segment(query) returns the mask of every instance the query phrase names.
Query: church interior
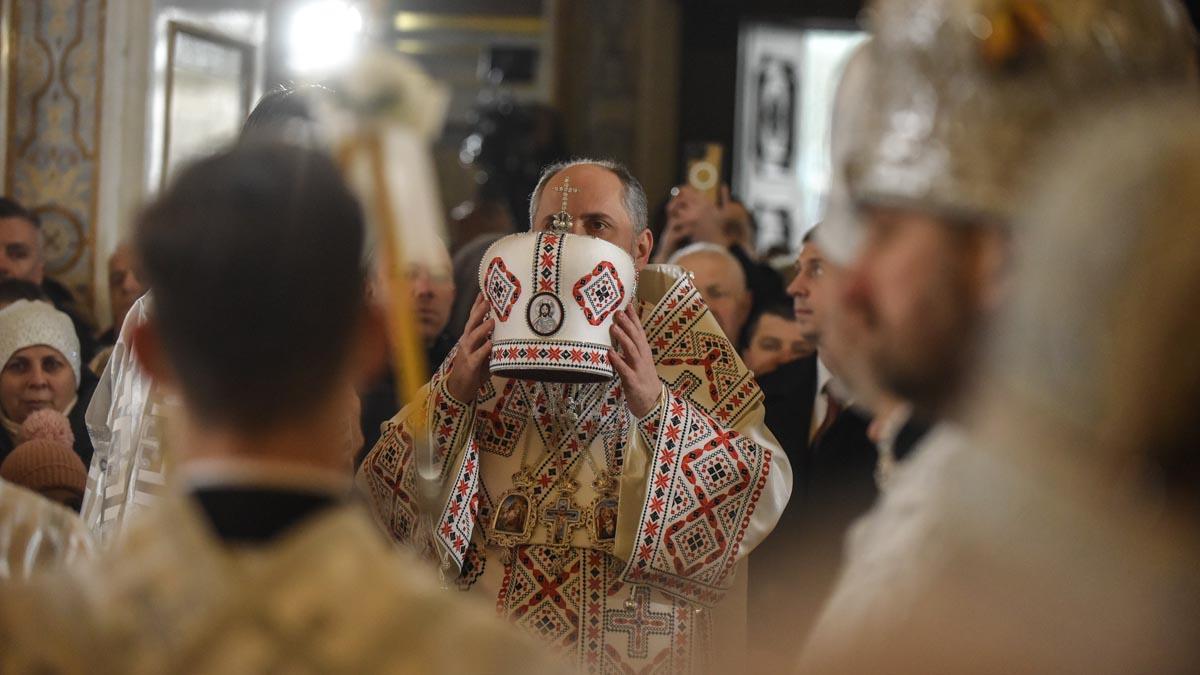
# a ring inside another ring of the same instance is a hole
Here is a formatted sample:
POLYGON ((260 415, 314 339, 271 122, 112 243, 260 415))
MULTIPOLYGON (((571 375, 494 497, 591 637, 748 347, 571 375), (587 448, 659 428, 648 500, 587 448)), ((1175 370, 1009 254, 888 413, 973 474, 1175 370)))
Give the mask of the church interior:
POLYGON ((1189 0, 0 0, 0 443, 0 673, 735 673, 1101 673, 1200 672, 1200 359, 1194 299, 1200 280, 1200 2, 1189 0))

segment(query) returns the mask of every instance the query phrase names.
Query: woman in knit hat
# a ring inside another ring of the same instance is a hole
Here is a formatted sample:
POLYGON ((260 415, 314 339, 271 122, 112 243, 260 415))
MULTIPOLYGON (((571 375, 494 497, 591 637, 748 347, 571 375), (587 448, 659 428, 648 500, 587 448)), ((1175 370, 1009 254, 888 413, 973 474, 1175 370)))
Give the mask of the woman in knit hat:
POLYGON ((67 415, 75 438, 73 448, 85 466, 89 464, 93 451, 89 437, 83 424, 83 416, 95 384, 95 378, 81 372, 79 341, 69 317, 47 303, 19 300, 0 311, 0 410, 0 463, 13 450, 17 442, 20 426, 32 412, 43 409, 52 409, 67 415))

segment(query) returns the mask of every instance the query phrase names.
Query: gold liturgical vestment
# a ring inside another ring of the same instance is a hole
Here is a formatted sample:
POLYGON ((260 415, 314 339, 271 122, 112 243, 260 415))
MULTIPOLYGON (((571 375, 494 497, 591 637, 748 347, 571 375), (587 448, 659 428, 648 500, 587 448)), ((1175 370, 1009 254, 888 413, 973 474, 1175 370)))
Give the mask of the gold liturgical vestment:
POLYGON ((90 557, 93 549, 92 540, 82 522, 75 513, 27 489, 0 479, 0 583, 7 581, 24 581, 34 574, 90 557))
POLYGON ((312 517, 267 544, 234 549, 219 542, 189 500, 165 496, 90 568, 44 577, 42 583, 8 593, 0 604, 0 673, 42 672, 115 674, 210 673, 557 673, 537 657, 537 648, 483 607, 445 594, 425 563, 390 545, 359 506, 341 506, 312 517), (468 644, 457 638, 460 632, 472 636, 468 644))
MULTIPOLYGON (((397 540, 432 545, 454 587, 489 599, 498 613, 548 645, 582 672, 707 672, 744 658, 745 573, 734 575, 741 561, 771 531, 791 492, 791 474, 786 457, 764 424, 761 392, 688 278, 678 267, 650 266, 641 272, 638 290, 641 316, 663 388, 657 407, 641 420, 629 413, 619 379, 581 386, 491 377, 470 405, 455 400, 444 386, 450 356, 423 391, 423 399, 385 424, 380 441, 366 457, 358 478, 378 518, 397 540), (419 415, 428 420, 429 442, 442 470, 436 512, 421 513, 413 429, 419 415)), ((472 643, 469 631, 459 630, 464 645, 472 643)))

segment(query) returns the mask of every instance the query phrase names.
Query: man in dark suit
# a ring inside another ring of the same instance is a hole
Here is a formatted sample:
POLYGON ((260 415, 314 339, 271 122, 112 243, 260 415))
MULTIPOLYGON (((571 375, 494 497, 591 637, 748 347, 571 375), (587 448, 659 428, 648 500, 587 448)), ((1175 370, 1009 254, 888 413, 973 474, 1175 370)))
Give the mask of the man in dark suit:
POLYGON ((828 330, 833 289, 824 257, 809 233, 796 263, 797 273, 788 290, 806 338, 819 347, 816 354, 788 364, 759 379, 764 392, 767 423, 796 467, 793 495, 775 530, 751 557, 750 596, 751 634, 756 642, 756 655, 764 665, 784 667, 792 664, 836 577, 845 533, 854 520, 867 511, 879 495, 875 480, 878 451, 868 435, 871 415, 858 406, 838 375, 837 346, 828 343, 838 336, 828 330))

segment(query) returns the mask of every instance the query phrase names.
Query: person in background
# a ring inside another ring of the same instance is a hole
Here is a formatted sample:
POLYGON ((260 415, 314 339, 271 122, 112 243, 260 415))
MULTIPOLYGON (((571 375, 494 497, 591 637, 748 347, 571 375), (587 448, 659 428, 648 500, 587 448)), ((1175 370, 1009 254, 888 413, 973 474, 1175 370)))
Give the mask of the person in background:
POLYGON ((743 202, 736 198, 731 196, 729 205, 725 211, 726 220, 725 227, 731 250, 736 250, 745 254, 748 258, 753 260, 758 259, 758 246, 757 242, 758 228, 756 219, 743 202))
POLYGON ((769 424, 775 424, 777 437, 788 439, 803 471, 793 497, 775 531, 751 560, 751 618, 758 638, 754 650, 760 664, 783 670, 796 662, 803 637, 808 633, 836 578, 844 536, 851 523, 869 509, 880 492, 875 479, 879 453, 868 432, 873 412, 865 408, 842 376, 842 356, 852 347, 835 304, 840 289, 840 273, 828 265, 810 230, 796 262, 796 273, 789 287, 800 330, 817 348, 804 367, 789 371, 789 380, 762 379, 769 424))
POLYGON ((78 339, 68 316, 46 302, 19 300, 0 311, 0 358, 4 364, 0 372, 0 462, 15 448, 20 426, 35 410, 52 409, 67 415, 75 438, 73 449, 86 466, 91 460, 93 449, 82 419, 98 380, 85 369, 81 368, 78 339))
POLYGON ((126 315, 134 302, 148 290, 142 279, 131 247, 128 242, 121 242, 109 257, 108 269, 109 297, 113 321, 108 329, 97 338, 100 346, 111 347, 115 342, 126 315))
POLYGON ((94 356, 96 347, 94 327, 77 304, 71 292, 64 285, 45 275, 45 241, 39 216, 11 198, 0 196, 0 279, 20 279, 39 286, 55 307, 66 314, 70 318, 80 344, 80 356, 86 362, 94 356))
POLYGON ((455 342, 454 338, 445 332, 456 291, 456 284, 450 273, 452 268, 449 254, 444 245, 437 249, 438 260, 411 266, 408 276, 414 309, 422 338, 427 349, 427 356, 430 368, 435 369, 440 366, 455 342))
POLYGON ((738 261, 726 248, 713 244, 700 242, 692 244, 680 250, 671 258, 670 263, 681 267, 692 274, 694 284, 725 334, 733 345, 742 345, 742 333, 752 308, 752 297, 746 285, 746 280, 738 261))
POLYGON ((88 369, 98 377, 103 373, 119 336, 119 332, 126 316, 136 300, 146 293, 147 289, 140 279, 131 248, 127 243, 120 243, 109 258, 108 271, 110 305, 113 317, 113 324, 97 338, 98 346, 96 354, 88 363, 88 369))
POLYGON ((796 320, 793 308, 785 305, 768 306, 760 315, 752 318, 745 328, 746 342, 741 354, 746 366, 760 378, 786 364, 808 356, 815 352, 815 345, 806 338, 800 323, 796 320))
MULTIPOLYGON (((451 268, 448 253, 443 245, 438 260, 414 264, 409 269, 408 280, 416 321, 425 346, 428 368, 436 371, 457 340, 446 331, 456 287, 455 280, 447 273, 451 268)), ((361 432, 364 439, 363 448, 356 454, 355 467, 359 465, 366 452, 378 441, 382 424, 394 416, 398 408, 394 370, 389 365, 361 392, 361 432)), ((382 299, 375 295, 376 302, 382 299)))
POLYGON ((33 412, 20 427, 16 449, 0 460, 0 593, 6 593, 5 583, 24 582, 60 567, 90 560, 94 550, 93 538, 77 513, 86 480, 86 470, 73 448, 73 435, 68 421, 57 411, 46 409, 33 412))
POLYGON ((672 188, 670 198, 666 206, 666 221, 654 257, 655 262, 667 262, 681 249, 695 243, 706 243, 727 246, 733 242, 726 224, 730 218, 731 200, 727 186, 722 186, 717 203, 691 185, 684 184, 672 188))

